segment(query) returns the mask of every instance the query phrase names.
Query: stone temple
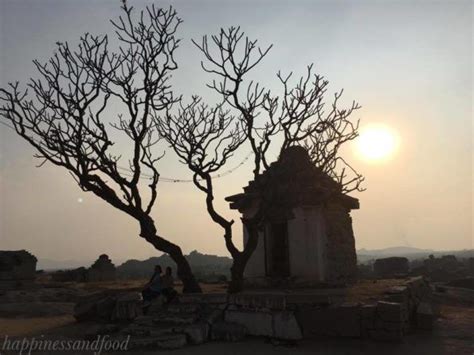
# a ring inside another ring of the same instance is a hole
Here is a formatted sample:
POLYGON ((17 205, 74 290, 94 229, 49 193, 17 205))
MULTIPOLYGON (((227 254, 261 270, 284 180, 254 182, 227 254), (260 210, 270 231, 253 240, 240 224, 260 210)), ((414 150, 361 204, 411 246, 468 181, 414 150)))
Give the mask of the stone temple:
MULTIPOLYGON (((261 286, 309 286, 325 284, 345 284, 355 279, 357 271, 355 244, 350 211, 359 208, 358 200, 343 193, 340 184, 326 174, 312 163, 307 151, 303 147, 295 146, 289 148, 281 154, 279 160, 271 164, 269 168, 246 186, 243 193, 227 197, 232 209, 236 209, 246 218, 251 218, 265 202, 264 229, 260 231, 258 244, 247 265, 244 275, 246 285, 261 286)), ((244 227, 244 245, 249 238, 244 227)))

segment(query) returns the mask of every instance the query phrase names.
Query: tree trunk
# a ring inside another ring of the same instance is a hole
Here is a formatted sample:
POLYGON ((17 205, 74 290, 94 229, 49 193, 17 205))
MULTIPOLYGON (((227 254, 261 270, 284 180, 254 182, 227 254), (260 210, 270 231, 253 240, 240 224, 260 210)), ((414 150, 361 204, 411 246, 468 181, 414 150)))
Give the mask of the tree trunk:
POLYGON ((248 220, 242 219, 243 222, 248 234, 248 239, 246 243, 242 252, 236 253, 233 254, 233 263, 231 267, 231 280, 229 284, 228 293, 235 293, 239 292, 243 290, 244 272, 246 266, 251 256, 255 250, 257 246, 259 237, 259 233, 257 221, 259 219, 255 218, 256 219, 248 220))
POLYGON ((183 254, 180 247, 168 241, 157 235, 156 228, 152 219, 148 216, 144 216, 140 218, 140 225, 141 229, 140 236, 142 237, 154 246, 158 250, 169 254, 177 266, 177 274, 183 285, 183 293, 201 293, 202 291, 194 276, 190 266, 183 254))
POLYGON ((239 257, 234 257, 233 262, 231 268, 231 280, 228 289, 228 293, 237 293, 243 290, 243 275, 247 261, 241 254, 239 257))

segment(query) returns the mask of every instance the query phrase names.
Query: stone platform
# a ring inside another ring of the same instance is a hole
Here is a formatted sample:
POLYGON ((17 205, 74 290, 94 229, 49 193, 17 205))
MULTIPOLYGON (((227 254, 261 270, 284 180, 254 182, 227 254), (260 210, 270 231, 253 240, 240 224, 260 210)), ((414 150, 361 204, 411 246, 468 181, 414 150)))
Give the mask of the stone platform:
POLYGON ((122 335, 131 336, 131 347, 152 347, 167 348, 180 347, 184 344, 198 344, 213 340, 237 341, 248 335, 265 337, 291 343, 304 338, 333 337, 363 338, 386 341, 400 341, 405 334, 417 328, 430 329, 433 319, 433 313, 429 302, 431 287, 422 277, 403 280, 397 280, 385 285, 374 286, 371 292, 364 286, 358 290, 353 288, 338 289, 284 290, 254 290, 232 295, 221 293, 180 295, 176 303, 164 307, 159 300, 153 303, 147 314, 136 318, 129 326, 122 330, 122 335))

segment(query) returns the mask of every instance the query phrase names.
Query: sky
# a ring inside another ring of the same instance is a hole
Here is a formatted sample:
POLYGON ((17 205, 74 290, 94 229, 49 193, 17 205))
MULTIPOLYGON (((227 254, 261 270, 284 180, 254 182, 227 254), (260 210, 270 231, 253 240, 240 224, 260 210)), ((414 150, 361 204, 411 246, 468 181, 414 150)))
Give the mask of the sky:
MULTIPOLYGON (((362 129, 376 125, 387 126, 397 139, 398 147, 390 156, 379 161, 371 161, 359 155, 356 140, 344 148, 344 156, 365 178, 366 192, 352 194, 360 200, 360 210, 351 212, 357 248, 375 249, 396 246, 407 246, 440 250, 473 248, 472 107, 472 26, 473 6, 471 1, 253 1, 177 1, 172 4, 184 22, 178 31, 182 41, 176 57, 180 68, 173 76, 173 86, 186 97, 196 92, 206 98, 213 97, 205 85, 211 77, 200 69, 200 54, 190 41, 206 34, 216 34, 221 27, 238 26, 263 46, 274 44, 266 59, 252 73, 252 78, 279 94, 276 71, 303 75, 307 64, 314 63, 316 71, 330 80, 329 94, 344 88, 345 102, 357 101, 363 106, 353 117, 360 120, 362 129)), ((40 258, 89 261, 106 252, 115 262, 133 258, 141 259, 160 254, 138 236, 138 223, 90 193, 82 192, 66 170, 51 165, 35 168, 39 161, 33 158, 33 149, 5 126, 0 126, 0 249, 27 249, 40 258)), ((0 86, 12 81, 25 82, 36 75, 31 59, 46 60, 53 52, 57 41, 74 41, 85 32, 114 35, 109 20, 120 15, 119 1, 15 0, 0 0, 0 86)), ((159 195, 153 214, 160 234, 181 246, 186 253, 196 249, 207 254, 227 255, 221 231, 208 217, 203 194, 190 183, 159 183, 159 195)), ((238 213, 229 209, 223 197, 240 192, 251 178, 251 165, 247 163, 229 175, 216 180, 216 206, 226 217, 235 219, 234 240, 241 246, 242 232, 238 213)), ((178 163, 170 149, 159 165, 161 176, 189 179, 189 172, 178 163)), ((227 167, 237 166, 248 153, 249 146, 244 146, 227 167)), ((141 9, 152 2, 133 1, 134 8, 141 9)), ((170 3, 163 1, 154 4, 165 7, 170 3)))

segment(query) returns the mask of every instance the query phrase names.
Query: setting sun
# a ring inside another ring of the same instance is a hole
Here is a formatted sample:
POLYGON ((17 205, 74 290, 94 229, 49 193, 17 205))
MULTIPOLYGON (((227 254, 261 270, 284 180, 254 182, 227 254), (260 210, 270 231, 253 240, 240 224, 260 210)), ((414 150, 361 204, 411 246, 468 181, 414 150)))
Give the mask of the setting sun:
POLYGON ((377 161, 385 159, 394 154, 398 144, 395 132, 386 126, 369 126, 362 130, 358 139, 358 150, 361 157, 366 160, 371 161, 377 161))

